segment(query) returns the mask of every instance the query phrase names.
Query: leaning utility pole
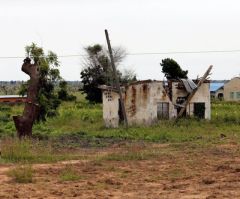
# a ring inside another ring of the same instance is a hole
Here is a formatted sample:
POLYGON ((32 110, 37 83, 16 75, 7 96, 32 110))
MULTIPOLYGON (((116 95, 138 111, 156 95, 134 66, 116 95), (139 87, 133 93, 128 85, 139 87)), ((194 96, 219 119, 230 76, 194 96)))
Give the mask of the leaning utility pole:
POLYGON ((108 32, 106 29, 105 32, 108 47, 111 63, 113 71, 114 78, 116 82, 116 86, 119 93, 120 99, 121 108, 123 115, 124 119, 124 123, 127 128, 128 126, 128 122, 124 103, 121 90, 119 81, 119 77, 118 77, 114 61, 112 50, 109 37, 108 32))

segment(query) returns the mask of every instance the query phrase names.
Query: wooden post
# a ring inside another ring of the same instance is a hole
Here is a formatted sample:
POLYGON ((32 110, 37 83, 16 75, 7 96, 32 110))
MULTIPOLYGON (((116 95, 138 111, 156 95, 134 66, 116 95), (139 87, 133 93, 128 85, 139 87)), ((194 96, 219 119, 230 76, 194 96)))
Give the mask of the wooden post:
POLYGON ((178 115, 177 114, 177 119, 181 117, 186 109, 187 105, 188 105, 198 89, 202 84, 208 76, 209 75, 211 70, 213 66, 211 64, 208 69, 200 80, 197 85, 197 88, 194 90, 193 91, 188 97, 180 111, 178 115))
POLYGON ((124 103, 121 90, 119 81, 119 77, 118 77, 114 61, 112 50, 109 37, 108 32, 106 29, 105 32, 108 47, 111 63, 113 71, 114 78, 116 82, 117 89, 119 93, 121 107, 124 119, 124 123, 127 128, 128 126, 128 122, 124 103))

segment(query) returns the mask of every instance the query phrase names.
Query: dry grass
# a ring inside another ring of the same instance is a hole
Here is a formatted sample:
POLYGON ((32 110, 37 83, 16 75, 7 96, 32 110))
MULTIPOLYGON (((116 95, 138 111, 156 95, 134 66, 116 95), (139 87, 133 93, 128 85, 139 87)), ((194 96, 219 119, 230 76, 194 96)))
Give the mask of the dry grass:
POLYGON ((8 174, 8 176, 12 178, 15 182, 20 183, 32 183, 33 181, 33 170, 31 165, 19 165, 14 168, 9 170, 7 174, 8 174))

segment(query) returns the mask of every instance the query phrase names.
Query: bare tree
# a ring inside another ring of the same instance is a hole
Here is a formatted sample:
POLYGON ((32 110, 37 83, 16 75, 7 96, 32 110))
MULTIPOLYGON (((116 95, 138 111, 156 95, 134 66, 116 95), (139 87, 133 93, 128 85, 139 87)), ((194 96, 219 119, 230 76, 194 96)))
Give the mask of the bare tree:
POLYGON ((39 108, 37 99, 40 86, 40 77, 39 68, 37 64, 36 63, 32 64, 31 65, 31 60, 30 58, 26 58, 22 66, 22 71, 30 76, 30 79, 29 84, 27 90, 27 101, 24 108, 23 115, 21 116, 13 116, 14 123, 17 130, 17 134, 19 138, 26 136, 31 136, 32 134, 32 128, 33 124, 37 117, 39 108))

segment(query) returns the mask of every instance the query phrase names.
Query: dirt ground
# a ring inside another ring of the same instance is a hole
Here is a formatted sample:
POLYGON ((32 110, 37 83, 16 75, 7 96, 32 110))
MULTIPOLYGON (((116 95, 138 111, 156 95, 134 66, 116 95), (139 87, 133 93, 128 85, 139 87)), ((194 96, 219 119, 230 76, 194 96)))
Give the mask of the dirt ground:
POLYGON ((84 153, 88 158, 84 160, 79 160, 49 164, 37 164, 33 165, 34 171, 34 182, 27 184, 20 184, 15 182, 7 175, 7 171, 15 165, 0 165, 0 198, 6 199, 7 198, 36 198, 40 199, 51 198, 79 198, 90 199, 95 198, 99 199, 104 198, 135 198, 139 199, 144 198, 154 199, 169 198, 183 198, 187 199, 200 198, 240 198, 240 147, 238 143, 230 142, 229 143, 206 146, 183 144, 143 144, 133 144, 131 147, 127 146, 114 146, 102 149, 93 149, 85 150, 79 149, 78 153, 84 153), (80 179, 76 181, 61 181, 58 174, 65 168, 68 163, 78 172, 80 179), (128 153, 127 159, 123 154, 128 153), (92 155, 97 153, 97 157, 92 155), (138 153, 143 151, 145 153, 138 153))

